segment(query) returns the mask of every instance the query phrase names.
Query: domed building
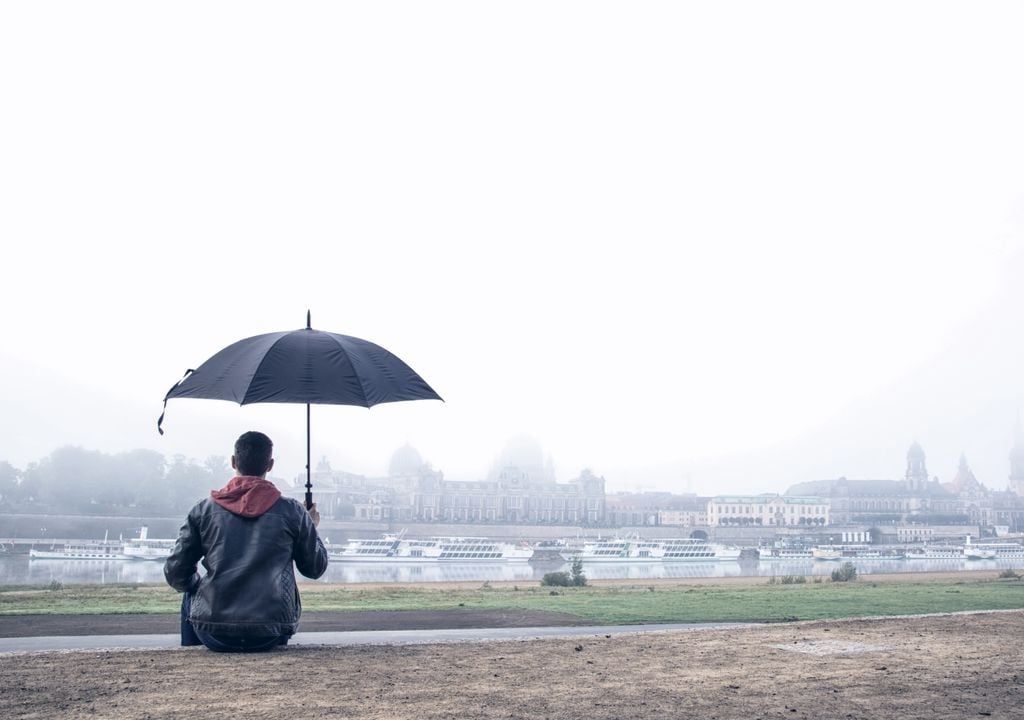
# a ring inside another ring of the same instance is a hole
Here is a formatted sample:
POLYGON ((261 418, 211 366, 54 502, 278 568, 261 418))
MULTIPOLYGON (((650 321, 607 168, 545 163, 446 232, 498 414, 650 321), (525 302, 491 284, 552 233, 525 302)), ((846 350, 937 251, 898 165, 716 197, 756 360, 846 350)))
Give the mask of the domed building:
POLYGON ((388 476, 392 478, 414 476, 418 475, 425 464, 419 452, 409 444, 407 443, 396 450, 392 455, 388 468, 388 476))
POLYGON ((542 446, 536 438, 524 434, 512 438, 508 441, 492 467, 488 477, 492 480, 514 476, 540 482, 555 482, 553 463, 550 458, 545 460, 542 446))
MULTIPOLYGON (((315 473, 314 491, 323 516, 328 518, 391 522, 519 523, 600 524, 605 520, 605 479, 588 470, 566 483, 556 483, 550 459, 545 463, 539 443, 524 435, 510 441, 499 457, 494 475, 485 480, 461 481, 446 480, 442 472, 431 467, 408 442, 391 455, 386 477, 367 477, 332 470, 325 458, 315 473)), ((289 494, 301 497, 303 476, 297 478, 289 494)))

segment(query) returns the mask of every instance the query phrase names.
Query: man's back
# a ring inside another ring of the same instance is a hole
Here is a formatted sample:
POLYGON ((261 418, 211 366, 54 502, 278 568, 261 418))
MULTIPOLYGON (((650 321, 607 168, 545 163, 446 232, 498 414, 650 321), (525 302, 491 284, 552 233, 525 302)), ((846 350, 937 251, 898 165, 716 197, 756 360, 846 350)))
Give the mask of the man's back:
POLYGON ((279 497, 259 514, 248 516, 234 512, 211 498, 201 501, 190 512, 181 532, 175 549, 165 565, 165 576, 172 588, 192 594, 189 619, 196 630, 216 635, 292 635, 298 623, 301 608, 292 562, 304 576, 315 578, 321 576, 327 567, 327 554, 309 514, 296 500, 279 497), (200 558, 207 573, 201 579, 195 570, 200 558))
POLYGON ((274 465, 272 440, 263 433, 249 430, 236 440, 230 466, 238 472, 222 489, 211 491, 210 497, 196 504, 190 511, 175 546, 163 569, 169 585, 183 593, 181 615, 182 646, 202 644, 217 651, 249 651, 269 649, 286 643, 296 629, 302 609, 293 567, 309 578, 318 578, 325 572, 329 557, 315 529, 320 519, 314 503, 307 509, 293 499, 283 498, 279 490, 266 477, 274 465), (200 560, 207 571, 204 576, 197 572, 200 560))

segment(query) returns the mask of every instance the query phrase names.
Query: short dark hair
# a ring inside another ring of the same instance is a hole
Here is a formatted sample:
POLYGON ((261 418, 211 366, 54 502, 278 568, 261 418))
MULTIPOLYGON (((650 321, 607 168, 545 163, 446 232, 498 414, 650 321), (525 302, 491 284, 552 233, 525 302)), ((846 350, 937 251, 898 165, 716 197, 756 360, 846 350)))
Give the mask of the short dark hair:
POLYGON ((261 476, 267 472, 272 458, 273 450, 273 443, 267 435, 256 431, 249 431, 242 434, 235 442, 234 449, 236 468, 240 475, 255 476, 261 476))

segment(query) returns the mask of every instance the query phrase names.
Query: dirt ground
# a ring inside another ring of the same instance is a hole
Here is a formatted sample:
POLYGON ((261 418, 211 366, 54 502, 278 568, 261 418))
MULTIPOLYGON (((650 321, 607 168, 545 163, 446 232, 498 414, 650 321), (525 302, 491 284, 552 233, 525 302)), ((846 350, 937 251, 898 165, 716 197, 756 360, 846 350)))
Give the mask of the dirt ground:
POLYGON ((5 718, 317 718, 321 717, 451 719, 543 718, 609 720, 613 718, 1019 718, 1024 716, 1024 612, 1016 612, 874 620, 824 621, 713 630, 446 645, 331 647, 289 647, 258 655, 218 655, 201 648, 154 651, 93 651, 9 654, 0 656, 0 707, 5 718))
MULTIPOLYGON (((447 719, 536 718, 604 720, 615 718, 1024 718, 1024 611, 1016 612, 874 620, 824 621, 725 629, 448 645, 329 647, 295 646, 260 655, 218 655, 199 647, 156 651, 91 651, 0 654, 0 718, 318 718, 322 717, 447 719)), ((452 612, 346 613, 303 613, 302 631, 580 625, 580 618, 549 613, 465 611, 452 612)), ((176 615, 66 616, 0 616, 0 637, 41 635, 175 633, 176 615)), ((644 582, 648 584, 763 584, 764 578, 717 578, 644 582)), ((946 574, 872 575, 873 581, 932 582, 948 579, 946 574)), ((303 594, 326 590, 321 586, 304 586, 303 594)))

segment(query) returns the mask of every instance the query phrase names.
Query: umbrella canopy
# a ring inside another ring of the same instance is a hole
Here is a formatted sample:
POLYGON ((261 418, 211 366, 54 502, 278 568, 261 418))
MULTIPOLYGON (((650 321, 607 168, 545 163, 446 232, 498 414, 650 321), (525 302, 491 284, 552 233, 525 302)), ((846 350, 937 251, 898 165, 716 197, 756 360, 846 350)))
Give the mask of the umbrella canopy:
MULTIPOLYGON (((307 312, 307 327, 299 330, 263 334, 241 340, 219 351, 196 369, 187 371, 184 377, 169 390, 164 399, 165 411, 167 401, 174 398, 195 398, 229 400, 242 405, 254 403, 298 403, 307 405, 307 507, 312 503, 310 463, 310 404, 354 405, 368 408, 383 403, 425 399, 443 400, 415 371, 393 354, 378 345, 359 338, 311 329, 311 316, 307 312)), ((162 413, 158 421, 158 430, 162 435, 162 413)))

